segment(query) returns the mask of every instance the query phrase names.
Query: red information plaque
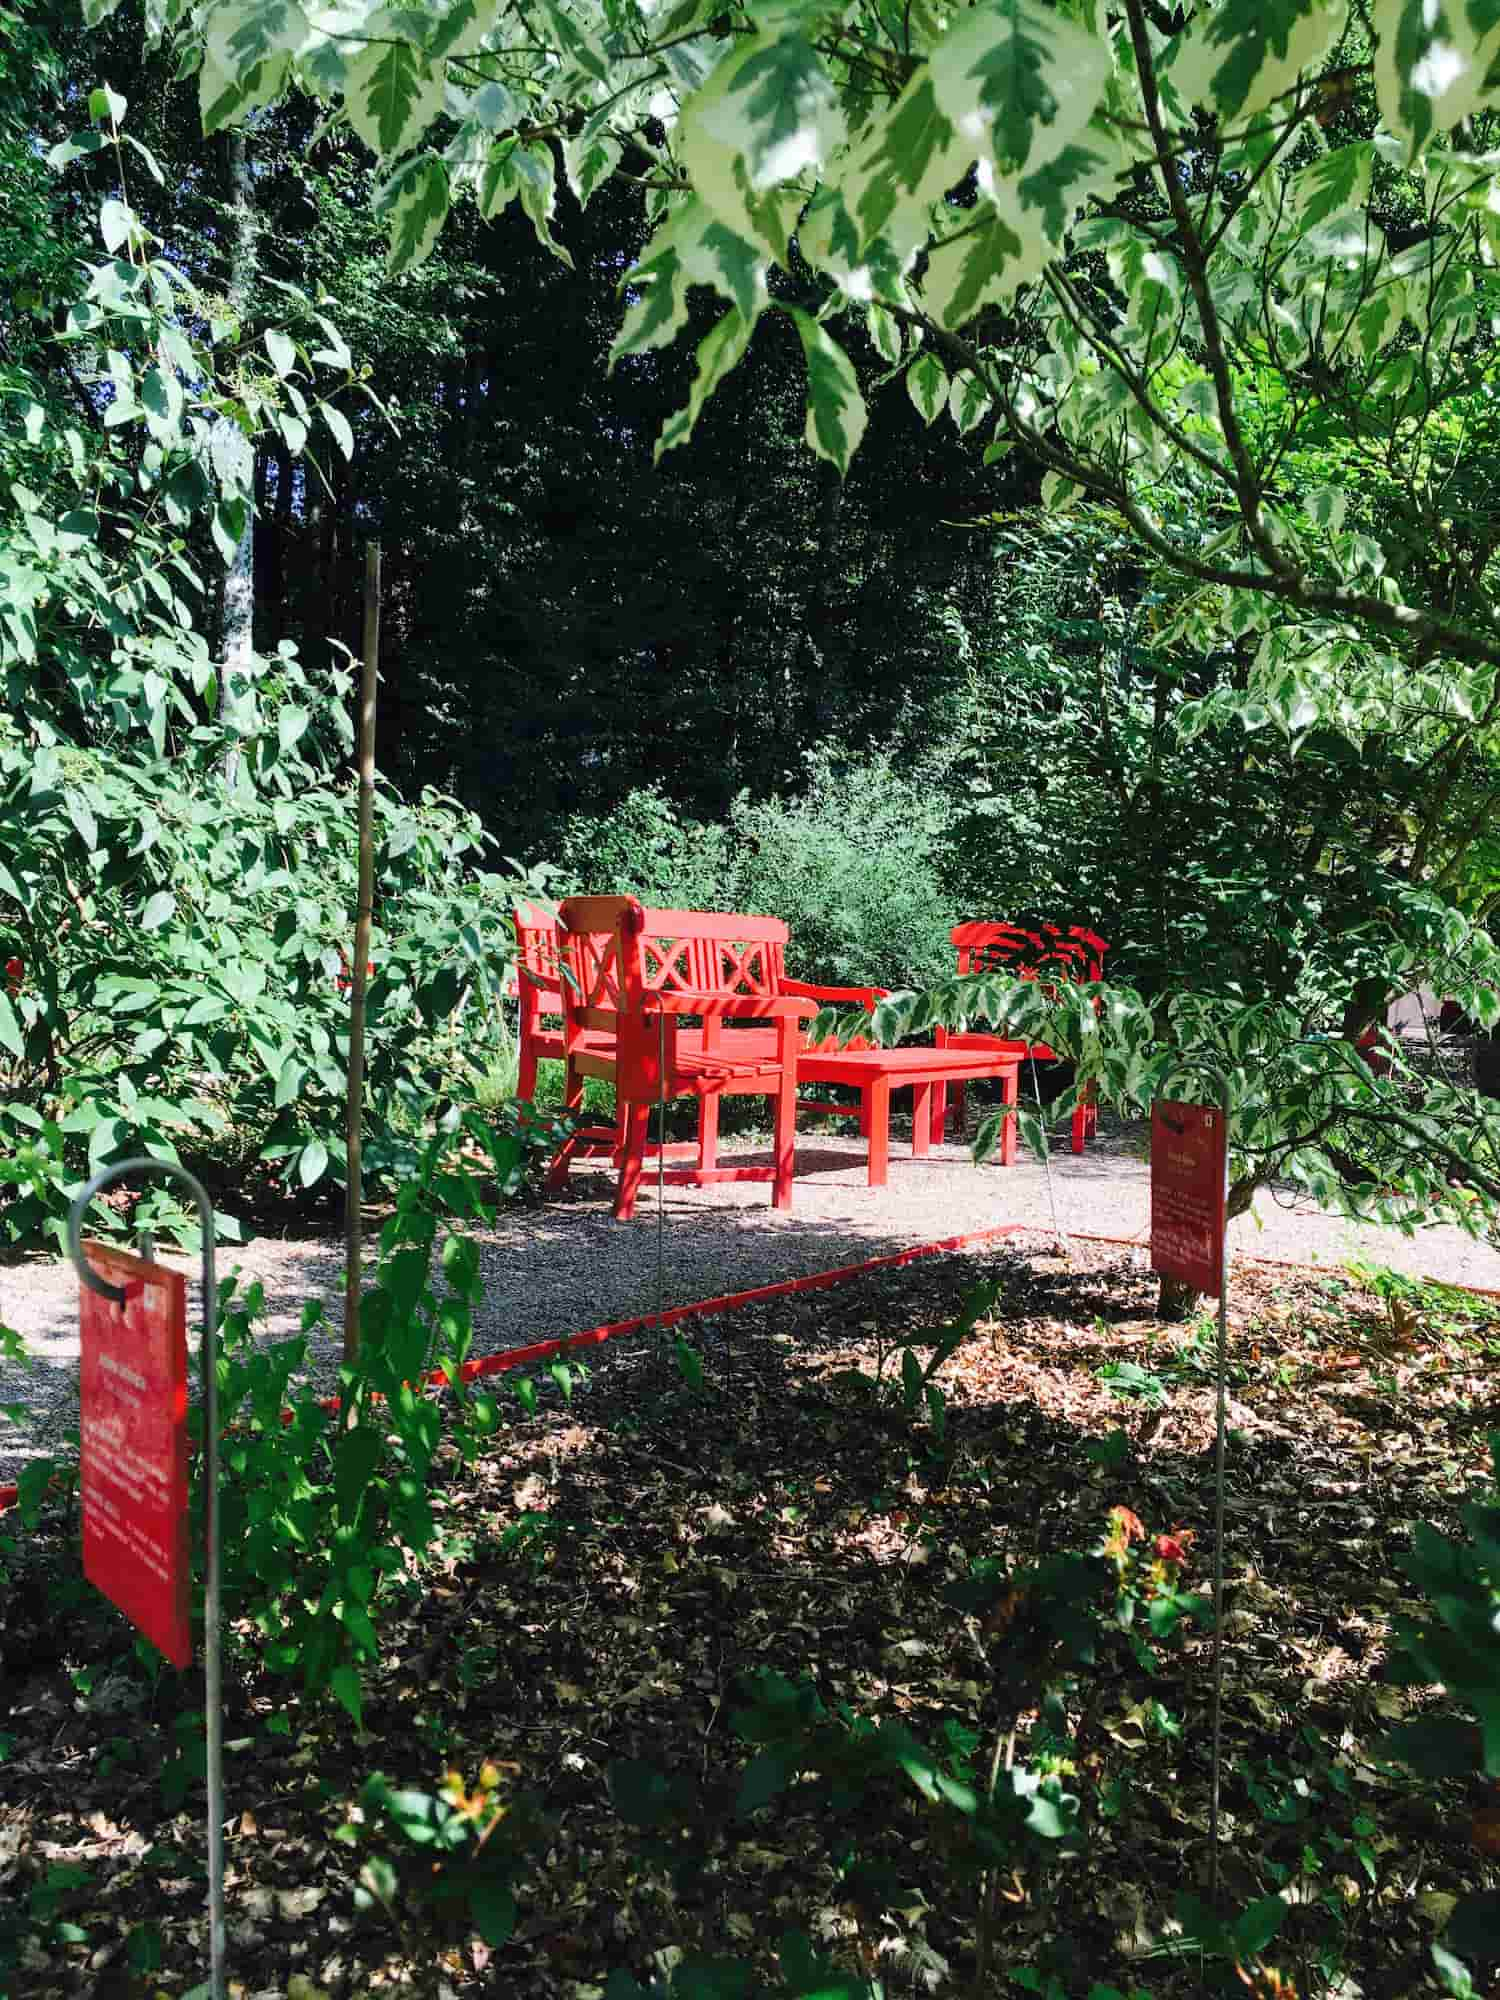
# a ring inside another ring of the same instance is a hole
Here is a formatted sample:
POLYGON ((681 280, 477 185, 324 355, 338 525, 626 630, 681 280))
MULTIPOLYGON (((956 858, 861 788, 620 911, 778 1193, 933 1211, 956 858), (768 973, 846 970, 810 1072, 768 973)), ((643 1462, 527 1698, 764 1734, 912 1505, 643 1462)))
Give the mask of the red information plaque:
POLYGON ((1151 1261, 1154 1269, 1204 1293, 1221 1292, 1224 1264, 1227 1137, 1225 1116, 1218 1107, 1159 1100, 1153 1105, 1151 1133, 1151 1261))
POLYGON ((122 1306, 81 1289, 81 1473, 84 1572, 178 1668, 191 1665, 187 1451, 186 1280, 181 1274, 99 1245, 85 1253, 98 1275, 127 1292, 122 1306))

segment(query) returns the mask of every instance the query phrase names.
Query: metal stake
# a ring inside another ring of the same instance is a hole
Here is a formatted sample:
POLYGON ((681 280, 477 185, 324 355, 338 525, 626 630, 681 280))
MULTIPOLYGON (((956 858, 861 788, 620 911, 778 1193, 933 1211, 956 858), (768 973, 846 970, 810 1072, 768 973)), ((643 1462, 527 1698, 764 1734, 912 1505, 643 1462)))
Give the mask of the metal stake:
POLYGON ((1226 1228, 1221 1266, 1216 1367, 1215 1525, 1213 1569, 1214 1626, 1212 1652, 1211 1773, 1209 1887, 1210 1905, 1216 1904, 1219 1884, 1219 1826, 1221 1781, 1225 1479, 1227 1392, 1227 1304, 1229 1281, 1229 1251, 1227 1233, 1228 1160, 1231 1107, 1229 1076, 1218 1064, 1192 1056, 1178 1059, 1179 1068, 1190 1068, 1216 1081, 1225 1137, 1224 1197, 1226 1228))
POLYGON ((141 1157, 107 1167, 90 1179, 70 1206, 67 1236, 69 1253, 84 1285, 116 1305, 124 1305, 126 1293, 94 1272, 84 1253, 80 1234, 84 1214, 95 1197, 115 1182, 140 1173, 165 1173, 190 1191, 198 1211, 201 1237, 202 1325, 201 1360, 204 1384, 205 1664, 207 1813, 211 2000, 226 2000, 223 1828, 223 1778, 220 1607, 220 1539, 218 1457, 217 1341, 218 1309, 216 1284, 214 1215, 209 1196, 196 1178, 175 1161, 141 1157))

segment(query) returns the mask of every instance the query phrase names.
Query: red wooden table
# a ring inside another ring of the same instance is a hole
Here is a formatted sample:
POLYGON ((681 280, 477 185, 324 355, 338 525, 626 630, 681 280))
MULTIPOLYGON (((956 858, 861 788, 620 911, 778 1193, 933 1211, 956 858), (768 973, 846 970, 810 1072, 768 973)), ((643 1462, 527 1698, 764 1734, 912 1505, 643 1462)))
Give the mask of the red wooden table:
MULTIPOLYGON (((933 1136, 941 1136, 946 1088, 993 1077, 1001 1081, 1003 1104, 1013 1107, 1017 1103, 1019 1070, 1027 1045, 1018 1042, 974 1051, 918 1047, 856 1048, 833 1051, 803 1050, 797 1058, 798 1085, 810 1082, 852 1087, 861 1090, 860 1126, 869 1139, 868 1185, 885 1186, 888 1172, 890 1095, 894 1089, 912 1089, 912 1156, 926 1156, 933 1136)), ((1016 1122, 1013 1116, 1005 1121, 999 1157, 1001 1165, 1013 1165, 1016 1157, 1016 1122)), ((835 1110, 853 1116, 853 1109, 799 1101, 799 1109, 835 1110)))

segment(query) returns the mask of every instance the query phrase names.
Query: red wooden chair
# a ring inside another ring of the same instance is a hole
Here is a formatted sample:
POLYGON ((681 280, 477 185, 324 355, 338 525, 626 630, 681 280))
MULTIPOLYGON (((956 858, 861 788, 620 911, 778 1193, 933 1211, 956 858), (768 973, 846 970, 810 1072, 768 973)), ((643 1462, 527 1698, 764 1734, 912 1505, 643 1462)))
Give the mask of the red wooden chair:
MULTIPOLYGON (((1088 928, 1074 926, 1065 931, 1049 923, 1028 927, 1000 922, 970 922, 954 927, 950 938, 957 950, 957 972, 963 976, 999 970, 1023 979, 1039 979, 1047 983, 1100 981, 1107 944, 1088 928)), ((935 1039, 938 1048, 1015 1052, 1042 1062, 1058 1059, 1051 1048, 988 1034, 937 1028, 935 1039)), ((1072 1120, 1072 1152, 1080 1154, 1097 1127, 1097 1104, 1090 1096, 1076 1106, 1072 1120)), ((932 1110, 932 1137, 942 1138, 947 1112, 946 1093, 940 1085, 935 1089, 932 1110)), ((963 1122, 963 1083, 954 1085, 952 1106, 959 1127, 963 1122)), ((1014 1121, 1007 1121, 1005 1142, 1014 1158, 1014 1121)))
POLYGON ((559 937, 556 919, 549 911, 529 904, 518 904, 512 913, 517 943, 515 989, 519 1010, 519 1039, 517 1097, 529 1101, 534 1098, 539 1059, 565 1060, 559 959, 559 937))
MULTIPOLYGON (((597 1075, 613 1082, 621 1112, 615 1216, 623 1221, 633 1214, 645 1161, 651 1105, 687 1095, 700 1100, 700 1127, 697 1145, 665 1146, 663 1158, 698 1155, 691 1169, 664 1170, 663 1178, 688 1185, 729 1180, 772 1181, 774 1207, 790 1207, 793 1177, 799 1023, 817 1012, 816 1000, 781 991, 787 926, 769 917, 647 909, 632 897, 570 897, 558 915, 569 978, 560 976, 568 1108, 581 1105, 584 1077, 597 1075), (772 1167, 719 1167, 716 1160, 719 1101, 734 1093, 770 1096, 775 1102, 775 1159, 772 1167), (755 1032, 728 1027, 732 1022, 760 1022, 755 1032)), ((548 1186, 561 1186, 578 1149, 577 1135, 562 1147, 549 1172, 548 1186)))

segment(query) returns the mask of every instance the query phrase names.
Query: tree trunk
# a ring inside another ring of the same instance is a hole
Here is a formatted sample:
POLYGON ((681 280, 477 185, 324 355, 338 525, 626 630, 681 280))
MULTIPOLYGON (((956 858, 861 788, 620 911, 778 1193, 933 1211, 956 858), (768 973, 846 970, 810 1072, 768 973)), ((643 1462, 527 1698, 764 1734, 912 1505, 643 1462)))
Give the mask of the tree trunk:
MULTIPOLYGON (((254 454, 249 442, 227 418, 220 427, 242 474, 240 495, 245 505, 244 525, 222 583, 220 605, 221 619, 220 716, 225 719, 235 711, 235 682, 248 674, 253 653, 254 575, 254 454)), ((243 130, 234 130, 227 138, 228 215, 227 220, 228 281, 227 294, 231 315, 239 322, 243 347, 243 328, 250 309, 256 270, 256 227, 246 139, 243 130)), ((235 759, 230 755, 225 772, 231 776, 235 759)))
POLYGON ((1159 1289, 1157 1305, 1157 1317, 1165 1323, 1183 1323, 1192 1317, 1200 1295, 1197 1290, 1178 1279, 1164 1273, 1159 1275, 1159 1289))

